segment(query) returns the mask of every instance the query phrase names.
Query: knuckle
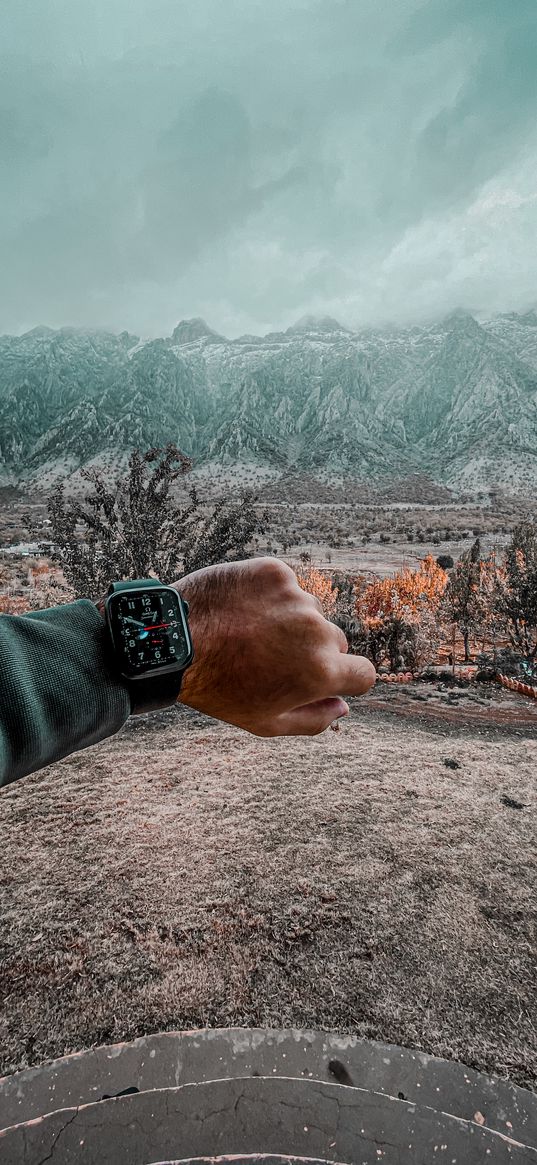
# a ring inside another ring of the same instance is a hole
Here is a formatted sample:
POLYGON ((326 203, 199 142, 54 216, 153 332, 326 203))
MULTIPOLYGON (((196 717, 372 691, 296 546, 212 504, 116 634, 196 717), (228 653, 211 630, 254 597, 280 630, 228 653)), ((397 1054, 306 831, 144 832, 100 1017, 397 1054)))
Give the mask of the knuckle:
POLYGON ((303 607, 301 613, 301 622, 304 628, 307 632, 316 636, 319 639, 323 630, 323 624, 326 622, 320 611, 314 606, 308 604, 308 606, 303 607))
POLYGON ((323 675, 326 671, 328 664, 328 657, 327 648, 332 648, 332 643, 327 637, 323 624, 323 617, 313 609, 300 623, 300 636, 303 650, 307 654, 308 665, 316 675, 323 675))
POLYGON ((367 686, 367 689, 371 688, 375 683, 377 679, 377 673, 375 668, 371 661, 364 657, 364 681, 367 686))
POLYGON ((278 558, 269 556, 255 560, 258 570, 265 578, 277 581, 293 580, 295 577, 291 567, 278 558))
POLYGON ((318 597, 314 595, 310 592, 304 592, 306 598, 312 601, 312 603, 317 611, 324 616, 322 604, 318 597))
POLYGON ((333 625, 335 628, 335 639, 339 646, 339 650, 344 653, 348 652, 349 643, 345 634, 343 630, 333 625))

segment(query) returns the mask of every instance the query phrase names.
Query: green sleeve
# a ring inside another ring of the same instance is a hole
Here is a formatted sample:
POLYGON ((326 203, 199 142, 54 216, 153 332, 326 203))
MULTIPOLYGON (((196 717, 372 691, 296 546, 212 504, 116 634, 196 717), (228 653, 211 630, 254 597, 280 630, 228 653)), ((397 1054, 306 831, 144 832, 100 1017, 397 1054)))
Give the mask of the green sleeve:
POLYGON ((103 619, 91 600, 82 599, 65 605, 20 616, 0 615, 0 786, 41 768, 75 751, 92 745, 117 732, 130 715, 130 701, 127 687, 115 673, 103 619))

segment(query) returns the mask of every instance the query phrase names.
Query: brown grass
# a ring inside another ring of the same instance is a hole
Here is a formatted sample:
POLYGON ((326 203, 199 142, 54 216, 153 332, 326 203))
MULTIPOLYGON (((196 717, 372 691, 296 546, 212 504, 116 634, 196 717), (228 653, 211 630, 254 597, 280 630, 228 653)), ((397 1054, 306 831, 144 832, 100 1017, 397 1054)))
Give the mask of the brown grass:
POLYGON ((377 693, 356 703, 341 731, 316 738, 260 740, 185 710, 132 720, 118 737, 11 786, 0 795, 1 832, 0 881, 2 896, 0 1070, 11 1071, 76 1049, 162 1029, 229 1024, 331 1028, 409 1045, 503 1074, 531 1086, 537 1080, 535 919, 536 915, 535 829, 537 740, 505 734, 480 735, 483 729, 399 721, 380 707, 377 693), (521 811, 508 808, 500 799, 505 793, 526 806, 521 811), (444 765, 446 755, 462 765, 455 771, 444 765))

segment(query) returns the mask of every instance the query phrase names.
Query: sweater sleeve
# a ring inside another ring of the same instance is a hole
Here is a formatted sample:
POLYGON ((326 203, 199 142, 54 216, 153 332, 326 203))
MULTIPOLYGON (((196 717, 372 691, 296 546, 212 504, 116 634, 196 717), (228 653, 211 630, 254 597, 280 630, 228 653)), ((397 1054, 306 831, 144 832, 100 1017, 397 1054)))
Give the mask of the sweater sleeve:
POLYGON ((90 746, 117 732, 129 717, 131 708, 127 686, 115 672, 104 621, 90 599, 82 599, 62 606, 18 616, 0 615, 0 786, 41 768, 73 752, 90 746))

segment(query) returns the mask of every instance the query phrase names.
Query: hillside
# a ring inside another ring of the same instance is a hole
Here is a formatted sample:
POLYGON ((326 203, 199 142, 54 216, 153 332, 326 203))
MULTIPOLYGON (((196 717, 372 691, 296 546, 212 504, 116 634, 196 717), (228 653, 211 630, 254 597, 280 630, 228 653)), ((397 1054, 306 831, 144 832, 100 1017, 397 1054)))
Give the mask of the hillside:
POLYGON ((0 336, 0 485, 25 483, 46 488, 54 478, 94 461, 115 468, 131 449, 174 441, 202 467, 219 467, 228 475, 240 468, 263 478, 305 474, 327 483, 350 476, 384 485, 421 474, 458 492, 500 487, 509 492, 530 492, 537 482, 537 315, 509 313, 480 321, 462 310, 428 326, 352 332, 332 319, 307 317, 284 332, 226 340, 200 320, 181 321, 170 337, 143 341, 130 334, 39 328, 18 337, 0 336))

